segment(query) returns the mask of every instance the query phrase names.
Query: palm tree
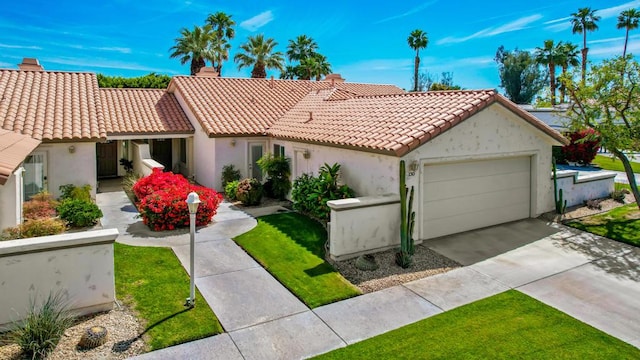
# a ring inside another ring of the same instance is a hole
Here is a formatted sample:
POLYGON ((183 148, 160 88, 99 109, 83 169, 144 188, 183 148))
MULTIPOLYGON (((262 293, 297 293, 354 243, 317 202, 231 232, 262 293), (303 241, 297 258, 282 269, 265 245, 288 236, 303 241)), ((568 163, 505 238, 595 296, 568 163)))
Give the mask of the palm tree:
POLYGON ((596 10, 593 10, 589 7, 585 8, 579 8, 577 12, 571 14, 572 18, 571 20, 572 26, 572 33, 583 33, 582 63, 582 82, 584 83, 586 79, 586 75, 587 55, 588 51, 587 44, 586 35, 588 31, 594 31, 598 29, 596 22, 600 20, 599 16, 595 15, 596 10))
POLYGON ((235 37, 235 31, 233 27, 236 23, 232 20, 232 16, 222 12, 218 12, 209 15, 206 20, 207 25, 211 26, 214 41, 212 41, 211 48, 216 62, 212 64, 220 76, 222 75, 222 63, 228 59, 228 51, 230 47, 229 41, 235 37))
POLYGON ((194 75, 199 72, 201 68, 205 66, 205 60, 213 61, 213 56, 209 48, 209 44, 211 37, 210 31, 211 29, 208 25, 202 26, 204 27, 194 26, 193 32, 186 28, 180 30, 181 37, 175 39, 175 45, 169 49, 173 52, 170 55, 171 58, 179 58, 181 63, 183 65, 190 61, 190 74, 194 75))
POLYGON ((311 38, 305 35, 299 35, 295 40, 289 40, 286 53, 289 60, 292 61, 301 61, 307 58, 311 57, 315 54, 318 47, 317 43, 311 38))
POLYGON ((412 49, 416 51, 414 62, 414 84, 413 91, 417 91, 418 87, 418 75, 420 60, 419 53, 420 49, 426 48, 428 44, 428 40, 427 33, 420 29, 416 29, 411 32, 407 40, 409 45, 412 49))
POLYGON ((548 66, 550 78, 551 104, 554 105, 556 104, 555 98, 556 88, 555 70, 558 63, 559 56, 558 55, 558 46, 554 44, 554 40, 544 40, 544 48, 537 47, 535 53, 535 58, 536 62, 542 65, 548 66))
POLYGON ((300 79, 309 80, 313 78, 317 81, 319 81, 323 75, 331 74, 331 65, 327 62, 327 58, 323 55, 319 54, 315 54, 300 61, 300 67, 303 71, 297 71, 303 75, 299 77, 300 79))
POLYGON ((272 38, 265 39, 264 35, 260 34, 255 36, 249 36, 248 41, 240 46, 241 53, 235 54, 234 60, 238 65, 238 70, 246 67, 253 66, 251 78, 266 78, 266 69, 273 69, 284 70, 284 58, 282 52, 273 50, 278 43, 272 38))
POLYGON ((624 46, 623 53, 623 57, 627 56, 626 55, 629 33, 630 30, 638 29, 640 18, 640 12, 634 8, 622 11, 618 17, 617 29, 625 28, 626 30, 624 46))
MULTIPOLYGON (((578 56, 578 46, 572 43, 568 43, 559 42, 557 46, 557 65, 561 67, 563 76, 566 76, 569 66, 577 66, 580 64, 578 56)), ((563 103, 566 95, 566 90, 565 86, 561 83, 560 90, 560 103, 563 103)))

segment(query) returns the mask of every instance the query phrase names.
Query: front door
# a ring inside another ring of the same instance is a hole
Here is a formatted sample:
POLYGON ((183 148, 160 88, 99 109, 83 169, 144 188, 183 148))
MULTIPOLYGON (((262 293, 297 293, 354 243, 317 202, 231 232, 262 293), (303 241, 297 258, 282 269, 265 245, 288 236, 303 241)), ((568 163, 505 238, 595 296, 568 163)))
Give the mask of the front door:
POLYGON ((260 181, 262 181, 262 172, 260 168, 256 162, 263 156, 265 145, 264 143, 249 143, 249 172, 250 177, 255 178, 260 181))
POLYGON ((23 167, 24 167, 25 171, 23 175, 24 195, 24 201, 28 201, 32 196, 45 190, 47 190, 47 176, 46 153, 42 152, 34 152, 25 159, 23 167))
POLYGON ((117 148, 117 141, 109 141, 104 143, 96 143, 97 165, 97 178, 103 178, 116 177, 118 169, 117 148))
POLYGON ((163 165, 165 171, 172 171, 173 164, 172 157, 172 139, 158 139, 156 140, 152 140, 152 146, 151 153, 152 159, 158 162, 163 165))

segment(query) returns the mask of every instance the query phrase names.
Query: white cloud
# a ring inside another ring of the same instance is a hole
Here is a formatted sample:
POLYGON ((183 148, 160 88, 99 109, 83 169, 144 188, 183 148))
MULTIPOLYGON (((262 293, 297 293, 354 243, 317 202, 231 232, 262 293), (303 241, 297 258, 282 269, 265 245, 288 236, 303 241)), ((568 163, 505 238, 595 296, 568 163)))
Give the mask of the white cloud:
POLYGON ((42 47, 37 46, 19 45, 8 44, 0 43, 0 48, 17 49, 39 50, 43 49, 42 48, 42 47))
POLYGON ((556 23, 552 25, 547 26, 543 29, 553 32, 559 32, 569 30, 567 29, 571 28, 571 24, 567 19, 567 22, 563 23, 556 23))
POLYGON ((120 47, 97 47, 94 49, 102 51, 117 52, 124 54, 129 54, 131 53, 131 49, 130 48, 120 47))
POLYGON ((528 25, 542 18, 542 15, 538 14, 529 15, 504 24, 497 27, 488 27, 465 37, 446 37, 438 41, 437 44, 444 44, 459 43, 478 38, 490 37, 509 32, 521 30, 527 28, 528 25))
POLYGON ((571 18, 572 17, 569 16, 565 17, 557 19, 547 21, 543 23, 545 25, 554 24, 562 22, 566 22, 569 23, 571 18))
POLYGON ((121 61, 104 59, 88 58, 58 57, 46 57, 42 59, 41 63, 52 63, 57 64, 77 66, 79 70, 107 68, 111 69, 134 70, 150 72, 162 73, 177 74, 178 72, 172 69, 160 69, 156 67, 121 61))
POLYGON ((424 3, 407 11, 403 13, 385 18, 374 23, 374 24, 378 24, 402 18, 419 12, 423 10, 437 2, 436 0, 432 0, 424 3))
POLYGON ((253 32, 264 26, 270 22, 274 19, 273 13, 269 9, 249 19, 242 21, 239 26, 249 31, 253 32))
POLYGON ((634 0, 636 1, 631 1, 620 5, 602 9, 596 11, 596 15, 600 16, 603 19, 614 17, 616 17, 623 11, 631 8, 635 8, 640 6, 640 0, 634 0))

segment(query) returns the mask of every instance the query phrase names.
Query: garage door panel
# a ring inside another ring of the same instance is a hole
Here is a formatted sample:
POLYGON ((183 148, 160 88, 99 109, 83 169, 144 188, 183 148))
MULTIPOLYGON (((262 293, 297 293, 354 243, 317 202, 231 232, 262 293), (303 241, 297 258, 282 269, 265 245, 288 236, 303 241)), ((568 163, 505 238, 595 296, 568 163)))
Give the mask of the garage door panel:
POLYGON ((520 208, 518 205, 514 205, 492 210, 490 213, 486 211, 472 214, 474 216, 452 216, 425 222, 423 232, 428 234, 428 238, 434 238, 460 232, 462 232, 489 226, 495 225, 506 222, 519 220, 524 217, 528 217, 528 213, 525 215, 518 213, 520 208), (495 219, 501 219, 497 223, 495 219))
POLYGON ((531 196, 530 184, 531 180, 529 157, 520 157, 453 163, 425 165, 422 174, 421 202, 422 239, 426 239, 517 220, 529 217, 531 196))
POLYGON ((488 192, 457 198, 453 198, 430 201, 430 206, 425 209, 423 215, 426 220, 439 219, 444 217, 448 217, 490 211, 494 211, 501 208, 518 206, 522 209, 526 209, 526 214, 522 217, 528 217, 529 213, 529 187, 522 188, 518 191, 511 192, 508 196, 504 196, 504 191, 492 192, 488 192))
POLYGON ((503 159, 487 160, 482 161, 458 163, 453 163, 433 165, 425 165, 425 172, 428 176, 425 179, 425 183, 447 181, 464 178, 475 177, 491 176, 516 172, 529 172, 529 161, 523 161, 524 158, 507 158, 503 159))
POLYGON ((502 191, 506 193, 512 190, 525 188, 528 189, 530 175, 528 171, 524 172, 513 173, 497 176, 491 176, 475 177, 454 181, 432 182, 425 185, 425 201, 439 200, 458 197, 463 198, 474 195, 480 192, 491 192, 502 191))

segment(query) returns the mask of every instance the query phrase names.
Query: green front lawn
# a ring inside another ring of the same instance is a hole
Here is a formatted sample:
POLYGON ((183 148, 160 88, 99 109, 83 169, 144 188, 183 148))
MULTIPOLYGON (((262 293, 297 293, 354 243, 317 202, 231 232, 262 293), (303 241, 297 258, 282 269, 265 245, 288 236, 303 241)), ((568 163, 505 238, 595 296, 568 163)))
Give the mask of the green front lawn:
POLYGON ((345 279, 328 263, 324 259, 324 245, 327 239, 326 231, 320 223, 305 216, 297 213, 285 213, 265 216, 258 218, 258 225, 250 231, 233 239, 295 295, 312 308, 359 295, 360 291, 353 285, 345 279))
POLYGON ((636 203, 632 203, 614 209, 605 213, 587 217, 567 223, 567 225, 581 230, 586 231, 615 240, 636 246, 640 246, 640 211, 636 203))
POLYGON ((515 290, 511 290, 494 296, 406 326, 401 328, 320 356, 316 359, 636 359, 640 358, 640 350, 515 290))
MULTIPOLYGON (((624 172, 625 170, 622 163, 619 159, 608 156, 600 155, 596 155, 596 158, 592 162, 592 164, 597 165, 601 168, 605 170, 624 172)), ((632 170, 633 168, 634 173, 640 173, 640 163, 635 162, 631 162, 632 170)))
POLYGON ((196 306, 192 309, 187 310, 183 305, 189 294, 190 278, 173 252, 170 248, 142 247, 136 247, 115 243, 114 246, 116 294, 119 299, 132 308, 145 323, 145 336, 152 350, 158 349, 222 333, 223 330, 215 315, 196 289, 196 306))

